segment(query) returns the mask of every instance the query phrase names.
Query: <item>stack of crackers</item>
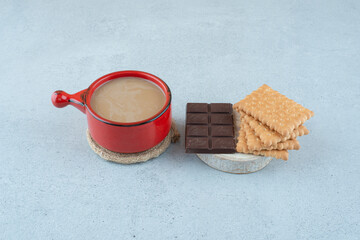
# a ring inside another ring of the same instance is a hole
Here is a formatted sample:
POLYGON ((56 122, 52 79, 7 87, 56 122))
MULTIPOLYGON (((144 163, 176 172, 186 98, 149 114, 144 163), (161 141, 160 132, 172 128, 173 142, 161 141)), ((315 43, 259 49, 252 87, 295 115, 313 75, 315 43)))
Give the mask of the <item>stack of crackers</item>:
POLYGON ((238 123, 238 133, 236 149, 239 152, 274 157, 279 159, 288 160, 288 150, 300 150, 300 145, 296 137, 309 134, 309 130, 302 124, 315 114, 299 104, 276 91, 265 84, 259 88, 233 106, 236 113, 240 114, 240 120, 238 123))

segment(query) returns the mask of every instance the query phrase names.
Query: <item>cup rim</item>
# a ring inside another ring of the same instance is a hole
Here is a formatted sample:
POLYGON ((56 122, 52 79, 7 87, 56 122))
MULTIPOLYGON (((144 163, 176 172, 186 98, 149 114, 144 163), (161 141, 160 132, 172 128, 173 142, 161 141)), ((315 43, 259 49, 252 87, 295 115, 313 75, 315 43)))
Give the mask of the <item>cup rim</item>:
POLYGON ((115 126, 130 127, 142 125, 149 123, 155 120, 164 114, 169 108, 171 104, 171 98, 172 98, 170 89, 164 81, 158 77, 152 74, 146 72, 134 70, 127 70, 123 71, 119 71, 110 73, 103 76, 94 81, 89 87, 86 92, 84 104, 86 108, 93 117, 102 122, 111 125, 115 126), (95 90, 107 82, 119 77, 136 77, 151 81, 152 82, 161 88, 165 95, 166 99, 164 106, 154 115, 149 118, 139 121, 135 122, 131 122, 125 123, 113 121, 102 117, 95 112, 92 108, 90 103, 91 97, 95 90))

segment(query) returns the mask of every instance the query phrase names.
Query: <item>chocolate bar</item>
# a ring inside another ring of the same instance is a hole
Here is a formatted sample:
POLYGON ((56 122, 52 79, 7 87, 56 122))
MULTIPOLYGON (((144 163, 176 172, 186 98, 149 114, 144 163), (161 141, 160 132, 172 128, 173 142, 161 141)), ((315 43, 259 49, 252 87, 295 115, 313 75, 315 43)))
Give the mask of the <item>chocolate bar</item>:
POLYGON ((188 103, 186 111, 186 119, 185 142, 186 153, 232 153, 236 152, 234 133, 232 110, 232 104, 228 103, 213 103, 209 104, 205 103, 188 103))

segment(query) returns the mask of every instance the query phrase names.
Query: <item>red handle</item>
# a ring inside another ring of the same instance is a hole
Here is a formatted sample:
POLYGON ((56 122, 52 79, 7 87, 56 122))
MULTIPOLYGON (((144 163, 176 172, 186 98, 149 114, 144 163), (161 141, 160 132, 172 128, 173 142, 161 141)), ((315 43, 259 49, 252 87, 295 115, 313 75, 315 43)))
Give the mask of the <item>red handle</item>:
POLYGON ((69 94, 61 90, 56 91, 52 94, 51 99, 52 102, 55 107, 60 108, 66 107, 69 104, 75 107, 84 113, 85 113, 85 97, 87 89, 86 89, 74 94, 69 94))

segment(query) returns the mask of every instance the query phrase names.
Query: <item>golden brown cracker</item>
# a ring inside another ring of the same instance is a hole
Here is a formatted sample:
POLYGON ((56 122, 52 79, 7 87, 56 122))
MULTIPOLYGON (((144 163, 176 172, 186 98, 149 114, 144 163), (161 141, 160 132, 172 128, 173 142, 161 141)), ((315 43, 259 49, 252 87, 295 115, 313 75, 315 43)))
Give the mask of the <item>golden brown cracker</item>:
POLYGON ((289 136, 292 131, 314 115, 312 111, 304 107, 276 91, 265 84, 234 105, 234 108, 244 111, 247 114, 252 116, 271 129, 274 130, 284 136, 289 136))
POLYGON ((288 160, 289 154, 287 150, 263 150, 261 151, 254 151, 252 154, 256 155, 260 155, 270 157, 272 157, 286 161, 288 160))
POLYGON ((246 134, 243 127, 244 121, 241 121, 240 126, 239 134, 238 135, 236 148, 237 152, 248 153, 249 153, 249 151, 247 145, 246 138, 246 134))
POLYGON ((265 150, 250 152, 247 145, 246 137, 246 133, 243 126, 246 123, 242 122, 240 124, 240 128, 237 140, 237 144, 236 148, 237 152, 246 153, 250 153, 256 155, 261 155, 265 156, 272 157, 284 160, 288 160, 288 151, 286 150, 265 150))
POLYGON ((251 152, 255 151, 268 150, 299 150, 300 146, 299 142, 295 139, 289 140, 283 141, 285 142, 280 142, 274 145, 270 146, 265 146, 262 142, 259 137, 255 135, 254 131, 249 125, 246 121, 244 121, 243 126, 244 131, 245 131, 248 150, 251 152))
POLYGON ((280 134, 277 132, 272 130, 267 126, 263 124, 249 115, 248 115, 241 111, 241 116, 243 116, 243 121, 247 122, 250 127, 254 130, 255 135, 259 137, 264 146, 268 147, 272 146, 276 146, 276 144, 280 142, 284 142, 290 139, 295 139, 296 137, 305 135, 309 134, 309 130, 303 125, 301 125, 293 131, 290 135, 286 136, 285 137, 280 134))

